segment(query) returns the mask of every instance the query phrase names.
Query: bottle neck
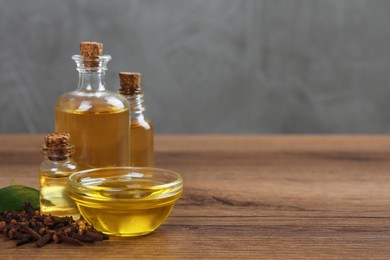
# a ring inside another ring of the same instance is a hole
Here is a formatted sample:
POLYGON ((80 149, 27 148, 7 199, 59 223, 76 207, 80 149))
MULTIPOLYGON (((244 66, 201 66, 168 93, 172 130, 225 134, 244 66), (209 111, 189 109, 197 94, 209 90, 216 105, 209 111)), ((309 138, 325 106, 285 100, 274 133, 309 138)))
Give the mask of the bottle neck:
POLYGON ((105 91, 105 72, 107 69, 107 64, 111 57, 112 56, 106 55, 100 56, 92 58, 90 57, 86 57, 79 55, 73 55, 72 58, 76 63, 79 74, 79 78, 78 91, 87 92, 96 92, 105 91))
POLYGON ((60 157, 62 158, 54 157, 49 157, 48 155, 44 155, 43 158, 43 160, 47 160, 48 162, 50 161, 51 163, 58 164, 66 164, 72 162, 72 159, 69 157, 60 157))
POLYGON ((102 71, 79 70, 79 76, 78 91, 87 92, 99 92, 104 91, 106 90, 105 85, 106 87, 105 80, 105 73, 106 72, 102 71))
POLYGON ((130 109, 131 119, 134 120, 138 120, 145 117, 143 113, 145 110, 143 95, 144 94, 134 94, 132 95, 125 95, 126 99, 129 101, 130 105, 130 109))

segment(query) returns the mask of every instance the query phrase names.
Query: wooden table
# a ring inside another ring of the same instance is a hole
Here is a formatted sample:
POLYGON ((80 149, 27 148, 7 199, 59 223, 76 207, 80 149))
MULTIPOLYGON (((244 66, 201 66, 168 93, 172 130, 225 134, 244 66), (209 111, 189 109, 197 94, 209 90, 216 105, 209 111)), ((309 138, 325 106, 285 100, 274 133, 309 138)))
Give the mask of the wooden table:
MULTIPOLYGON (((390 137, 384 136, 157 136, 156 141, 156 163, 158 167, 174 170, 181 173, 185 179, 185 193, 177 203, 171 215, 159 229, 147 236, 123 239, 113 237, 108 241, 98 242, 80 247, 64 244, 51 244, 39 249, 30 244, 17 248, 1 234, 0 243, 0 259, 21 259, 78 258, 82 259, 99 258, 153 258, 174 259, 191 258, 195 259, 238 258, 296 259, 311 258, 390 258, 390 137)), ((0 187, 5 186, 12 182, 38 188, 37 170, 41 159, 39 149, 43 135, 0 135, 0 187)))

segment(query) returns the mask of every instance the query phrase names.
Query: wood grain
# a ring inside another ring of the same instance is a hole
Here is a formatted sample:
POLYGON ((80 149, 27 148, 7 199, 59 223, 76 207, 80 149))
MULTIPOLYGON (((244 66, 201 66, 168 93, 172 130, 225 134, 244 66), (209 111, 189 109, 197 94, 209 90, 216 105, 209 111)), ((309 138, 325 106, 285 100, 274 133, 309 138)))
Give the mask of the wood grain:
MULTIPOLYGON (((153 233, 143 237, 124 239, 113 237, 108 241, 78 248, 72 246, 51 244, 40 250, 29 244, 16 249, 13 242, 0 238, 0 259, 29 259, 33 254, 36 259, 63 258, 87 258, 93 256, 97 258, 128 258, 145 259, 149 258, 178 259, 186 258, 203 259, 232 258, 255 259, 264 258, 269 259, 356 258, 385 259, 390 257, 390 158, 390 136, 156 136, 156 162, 158 167, 171 169, 179 172, 185 177, 185 193, 177 203, 171 215, 163 225, 153 233)), ((15 183, 38 187, 37 169, 41 158, 38 149, 44 135, 0 135, 0 186, 8 185, 13 179, 15 183)))

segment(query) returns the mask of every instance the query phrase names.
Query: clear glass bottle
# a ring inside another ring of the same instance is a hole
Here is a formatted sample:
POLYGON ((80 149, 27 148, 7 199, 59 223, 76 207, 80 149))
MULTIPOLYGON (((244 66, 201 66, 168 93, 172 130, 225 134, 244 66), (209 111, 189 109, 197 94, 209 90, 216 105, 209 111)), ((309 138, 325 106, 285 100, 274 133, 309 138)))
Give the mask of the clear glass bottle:
POLYGON ((143 92, 141 88, 141 73, 123 72, 119 72, 120 82, 120 86, 119 93, 126 97, 130 104, 131 119, 130 130, 131 134, 130 139, 131 166, 144 167, 150 167, 154 165, 154 128, 150 119, 149 119, 144 115, 145 107, 143 103, 143 92))
POLYGON ((57 216, 71 216, 76 220, 80 218, 80 215, 73 201, 68 196, 66 192, 66 188, 68 176, 77 171, 77 164, 72 160, 71 156, 74 154, 75 146, 69 143, 69 134, 63 133, 53 133, 55 134, 50 134, 45 137, 45 142, 42 146, 41 150, 44 158, 40 166, 40 210, 42 214, 51 214, 57 216))
POLYGON ((93 42, 81 42, 80 47, 81 55, 75 55, 71 58, 76 62, 79 73, 79 82, 77 90, 62 95, 58 100, 56 104, 55 127, 56 131, 71 133, 72 142, 77 148, 74 158, 78 165, 80 170, 94 168, 113 166, 129 166, 129 149, 128 145, 130 116, 129 109, 129 102, 122 96, 113 92, 107 91, 104 77, 108 62, 112 57, 108 55, 102 55, 102 44, 93 42))

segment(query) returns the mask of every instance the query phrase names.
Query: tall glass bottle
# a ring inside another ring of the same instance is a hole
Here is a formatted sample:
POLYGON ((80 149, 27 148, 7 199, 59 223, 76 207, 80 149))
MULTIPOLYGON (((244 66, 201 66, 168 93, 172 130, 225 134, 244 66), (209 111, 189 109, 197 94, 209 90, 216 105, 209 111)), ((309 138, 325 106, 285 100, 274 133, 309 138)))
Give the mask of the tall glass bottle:
POLYGON ((79 82, 77 90, 62 95, 57 101, 55 111, 55 130, 70 133, 72 142, 77 148, 74 158, 81 170, 85 169, 112 166, 125 166, 129 165, 129 149, 128 145, 130 116, 129 109, 129 102, 122 96, 113 92, 107 91, 104 77, 108 62, 112 57, 108 55, 102 55, 102 44, 94 42, 80 42, 80 51, 81 55, 75 55, 71 58, 76 62, 79 73, 79 82))
POLYGON ((80 216, 78 211, 73 201, 68 196, 66 192, 67 178, 77 170, 77 165, 71 158, 76 148, 69 141, 70 137, 69 134, 63 133, 53 133, 55 134, 50 134, 45 137, 45 142, 41 148, 44 159, 40 166, 40 210, 42 214, 50 214, 58 216, 71 216, 77 220, 80 216))
POLYGON ((143 103, 143 92, 141 88, 141 73, 123 72, 119 72, 120 82, 120 86, 119 93, 126 97, 130 104, 131 119, 130 130, 131 134, 130 138, 131 156, 131 166, 138 166, 149 167, 154 165, 154 128, 150 120, 144 115, 145 107, 143 103))

